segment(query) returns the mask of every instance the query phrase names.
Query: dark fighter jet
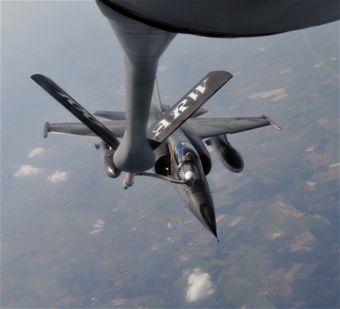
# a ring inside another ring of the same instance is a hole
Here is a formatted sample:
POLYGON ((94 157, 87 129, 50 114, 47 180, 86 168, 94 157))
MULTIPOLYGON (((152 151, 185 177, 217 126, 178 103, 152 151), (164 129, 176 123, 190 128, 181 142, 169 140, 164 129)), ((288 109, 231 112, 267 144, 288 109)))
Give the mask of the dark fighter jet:
MULTIPOLYGON (((190 210, 196 217, 213 235, 217 237, 215 214, 213 201, 206 176, 210 171, 212 163, 206 144, 212 146, 218 153, 225 167, 234 172, 241 172, 243 168, 243 161, 241 156, 230 144, 227 139, 227 134, 232 134, 265 126, 272 124, 275 128, 280 128, 266 116, 234 118, 197 118, 207 112, 201 106, 219 89, 233 77, 230 73, 223 71, 215 71, 209 73, 202 79, 171 108, 161 104, 157 83, 155 81, 151 102, 151 107, 148 119, 147 138, 156 161, 151 170, 135 173, 127 172, 124 177, 125 189, 133 185, 134 176, 150 176, 165 180, 175 184, 179 192, 184 198, 190 210)), ((108 119, 104 122, 99 121, 50 79, 38 73, 31 78, 81 121, 81 123, 46 123, 44 129, 44 138, 49 132, 85 136, 98 136, 102 142, 96 147, 102 149, 104 153, 104 162, 106 174, 110 177, 115 178, 119 176, 121 172, 115 165, 113 157, 118 147, 126 129, 126 117, 124 112, 98 111, 93 114, 108 119)))

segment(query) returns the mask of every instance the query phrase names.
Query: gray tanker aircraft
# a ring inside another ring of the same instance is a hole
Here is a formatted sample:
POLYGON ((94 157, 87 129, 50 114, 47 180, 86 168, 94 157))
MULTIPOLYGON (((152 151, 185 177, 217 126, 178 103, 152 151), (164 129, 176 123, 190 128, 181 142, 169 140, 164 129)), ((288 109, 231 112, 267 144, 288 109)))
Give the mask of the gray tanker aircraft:
POLYGON ((156 73, 160 56, 178 33, 184 33, 204 36, 232 38, 272 35, 285 32, 319 25, 338 20, 340 16, 339 0, 235 0, 219 1, 215 0, 169 1, 143 0, 96 0, 101 11, 108 19, 124 51, 126 82, 125 112, 96 112, 97 116, 108 118, 110 122, 100 122, 50 79, 40 74, 33 74, 32 78, 83 123, 45 124, 45 136, 50 132, 81 135, 95 135, 101 138, 107 173, 110 177, 118 177, 121 171, 126 172, 124 180, 125 187, 132 186, 134 175, 154 176, 178 184, 179 192, 185 197, 191 212, 217 237, 214 208, 208 185, 205 176, 209 173, 211 166, 210 157, 202 139, 217 150, 225 166, 236 173, 243 169, 243 161, 238 152, 229 144, 226 135, 272 124, 277 127, 268 117, 232 118, 215 119, 198 117, 206 112, 200 107, 221 87, 233 76, 229 72, 219 71, 209 73, 177 103, 170 109, 160 103, 156 81, 156 73), (146 172, 153 167, 154 173, 146 172))

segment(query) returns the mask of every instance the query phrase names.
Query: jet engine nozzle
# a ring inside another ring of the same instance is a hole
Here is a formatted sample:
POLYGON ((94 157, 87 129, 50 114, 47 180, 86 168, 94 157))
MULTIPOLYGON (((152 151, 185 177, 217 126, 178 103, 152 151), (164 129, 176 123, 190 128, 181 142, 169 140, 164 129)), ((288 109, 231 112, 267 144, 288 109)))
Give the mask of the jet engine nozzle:
POLYGON ((235 173, 238 173, 242 171, 244 167, 244 163, 242 157, 238 151, 234 148, 231 145, 228 141, 226 137, 222 136, 216 136, 218 137, 213 137, 209 139, 209 144, 215 149, 219 156, 224 166, 229 170, 235 173))

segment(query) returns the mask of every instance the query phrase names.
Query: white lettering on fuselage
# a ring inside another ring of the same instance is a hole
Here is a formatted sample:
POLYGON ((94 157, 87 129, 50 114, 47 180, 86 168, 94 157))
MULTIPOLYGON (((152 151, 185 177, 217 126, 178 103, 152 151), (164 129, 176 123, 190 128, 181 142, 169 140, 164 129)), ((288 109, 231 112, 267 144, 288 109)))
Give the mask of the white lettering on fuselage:
POLYGON ((186 110, 189 108, 190 102, 189 98, 195 102, 200 95, 205 93, 206 89, 206 85, 207 79, 206 79, 202 81, 202 84, 198 85, 193 91, 189 93, 187 97, 177 104, 171 112, 170 114, 171 118, 169 119, 163 119, 158 122, 155 126, 153 130, 154 136, 155 138, 166 128, 175 120, 186 110))

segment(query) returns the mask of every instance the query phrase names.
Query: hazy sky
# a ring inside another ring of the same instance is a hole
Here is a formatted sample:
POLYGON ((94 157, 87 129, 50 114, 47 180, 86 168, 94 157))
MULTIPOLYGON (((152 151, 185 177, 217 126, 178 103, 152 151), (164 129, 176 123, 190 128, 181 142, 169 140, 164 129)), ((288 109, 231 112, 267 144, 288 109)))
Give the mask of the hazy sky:
MULTIPOLYGON (((229 70, 235 77, 205 107, 219 117, 269 115, 285 128, 279 133, 268 128, 231 137, 233 143, 245 158, 245 171, 240 175, 231 174, 216 160, 209 180, 217 208, 216 215, 222 215, 219 225, 221 244, 216 243, 184 207, 184 203, 169 184, 148 179, 137 179, 134 187, 127 191, 122 190, 122 179, 114 181, 105 176, 101 153, 94 149, 95 138, 81 138, 57 135, 42 139, 44 122, 75 121, 74 117, 61 107, 29 78, 33 73, 41 73, 49 76, 89 110, 124 110, 124 69, 122 52, 112 30, 94 2, 34 1, 15 2, 1 1, 1 156, 2 260, 5 306, 16 307, 57 306, 86 307, 115 305, 135 306, 136 302, 142 305, 224 307, 230 303, 224 300, 226 281, 235 282, 229 272, 236 268, 238 274, 245 266, 234 259, 233 266, 205 269, 204 265, 221 262, 223 256, 228 264, 233 251, 242 256, 242 245, 256 232, 245 226, 239 245, 228 238, 236 232, 231 228, 251 213, 253 207, 265 208, 279 197, 307 215, 319 215, 330 220, 320 209, 308 211, 308 203, 302 197, 311 196, 311 201, 322 197, 336 215, 334 193, 337 183, 327 183, 327 177, 315 177, 339 161, 338 122, 339 114, 339 23, 270 37, 246 39, 217 39, 178 35, 161 58, 158 73, 161 95, 165 104, 171 105, 208 72, 214 70, 229 70), (238 185, 245 194, 234 195, 227 190, 237 192, 238 185), (257 186, 257 180, 270 186, 257 186), (143 304, 140 293, 147 296, 143 304), (155 300, 165 299, 163 304, 155 300)), ((269 239, 260 239, 253 249, 263 246, 273 262, 272 269, 277 261, 271 254, 280 250, 269 239)), ((312 298, 315 285, 311 287, 302 283, 305 299, 312 298)), ((306 259, 316 263, 318 252, 329 252, 328 248, 306 254, 306 259)), ((336 237, 337 226, 333 225, 329 237, 336 237)), ((270 282, 271 274, 264 273, 264 282, 270 282)))

